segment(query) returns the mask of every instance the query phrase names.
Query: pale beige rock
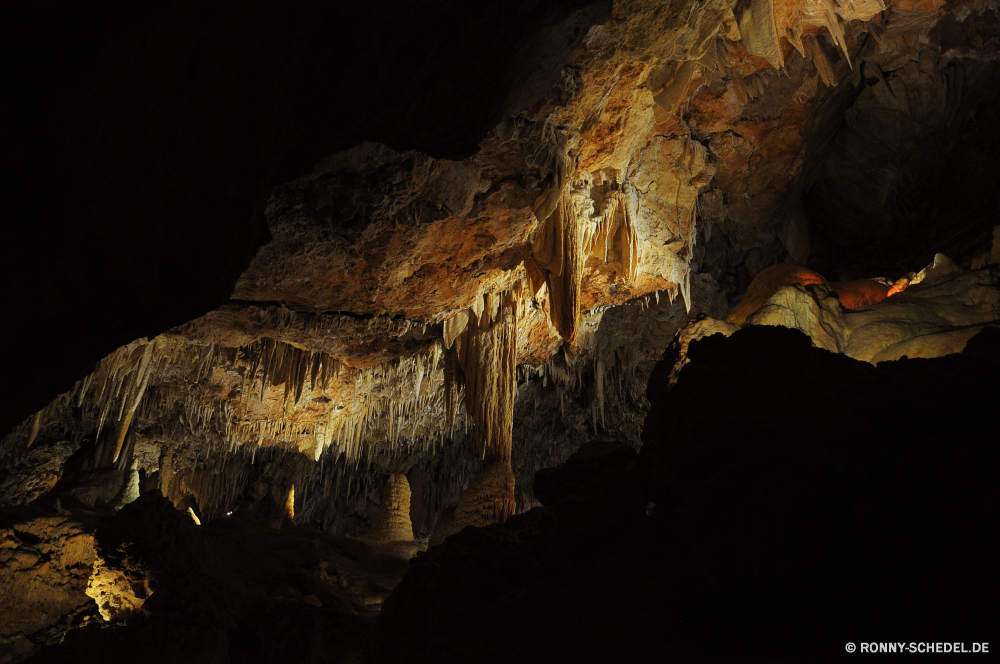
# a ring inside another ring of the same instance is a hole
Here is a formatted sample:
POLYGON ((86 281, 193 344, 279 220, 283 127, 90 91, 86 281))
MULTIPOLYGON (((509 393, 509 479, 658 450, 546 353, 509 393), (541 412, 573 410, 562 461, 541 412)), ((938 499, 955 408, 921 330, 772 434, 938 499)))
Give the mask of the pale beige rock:
POLYGON ((823 284, 807 286, 782 286, 753 314, 746 318, 746 325, 767 325, 788 327, 801 330, 811 338, 815 346, 837 353, 845 340, 842 327, 836 323, 842 319, 844 310, 836 296, 830 288, 823 284))
POLYGON ((910 279, 909 284, 912 286, 922 283, 931 283, 944 278, 961 272, 959 266, 951 259, 943 254, 937 253, 930 264, 910 279))
POLYGON ((872 362, 898 358, 905 354, 911 357, 936 357, 947 353, 960 351, 965 341, 987 325, 1000 323, 1000 278, 996 270, 986 269, 964 274, 955 273, 910 287, 873 307, 847 313, 844 326, 847 331, 847 341, 841 351, 855 358, 872 362))
POLYGON ((811 338, 816 346, 860 360, 873 363, 903 357, 934 357, 961 351, 967 341, 985 326, 1000 325, 1000 275, 994 268, 965 273, 952 270, 953 263, 938 258, 927 272, 924 281, 871 306, 853 310, 845 310, 826 285, 786 286, 779 289, 753 314, 747 318, 747 324, 778 325, 801 330, 811 338))
POLYGON ((134 459, 125 477, 121 494, 115 504, 113 509, 118 510, 137 499, 140 493, 138 466, 137 461, 134 459))
POLYGON ((752 0, 749 6, 744 9, 739 21, 740 34, 744 45, 748 52, 766 59, 776 69, 781 68, 784 64, 780 48, 778 31, 775 20, 773 0, 752 0))
MULTIPOLYGON (((865 74, 881 80, 863 87, 857 106, 873 104, 916 119, 945 109, 949 94, 939 67, 916 46, 941 14, 942 0, 899 0, 892 5, 894 33, 876 19, 880 0, 711 0, 695 3, 617 0, 607 23, 591 28, 553 95, 496 126, 473 156, 457 162, 368 142, 328 157, 306 176, 277 188, 266 212, 273 240, 259 252, 233 292, 234 302, 148 342, 141 340, 120 348, 59 402, 60 416, 37 416, 23 431, 33 451, 79 408, 88 434, 104 426, 102 457, 117 457, 129 428, 163 431, 162 490, 176 502, 191 495, 206 516, 233 498, 212 468, 196 466, 197 453, 173 454, 174 440, 197 440, 212 447, 211 458, 275 447, 297 450, 310 459, 341 452, 349 459, 429 454, 475 417, 479 451, 502 450, 509 402, 498 381, 507 381, 513 370, 475 372, 472 390, 492 380, 490 408, 462 409, 463 389, 446 389, 450 348, 485 315, 483 303, 530 281, 532 292, 503 354, 505 364, 544 366, 559 352, 564 338, 586 347, 585 320, 599 320, 602 309, 645 296, 682 296, 691 307, 691 272, 697 242, 708 241, 714 226, 733 249, 729 265, 744 261, 750 273, 780 257, 743 255, 773 240, 774 212, 803 167, 823 90, 840 76, 860 76, 837 53, 824 53, 827 31, 842 52, 861 46, 845 21, 871 19, 865 74), (546 279, 532 257, 560 200, 584 249, 558 254, 571 260, 570 278, 546 279), (748 27, 744 44, 732 11, 747 8, 766 32, 765 49, 754 46, 762 32, 748 27), (928 14, 915 20, 906 11, 928 14)), ((808 329, 821 345, 845 344, 844 330, 823 327, 834 318, 833 303, 819 291, 791 290, 759 316, 808 329)), ((794 219, 783 227, 782 241, 803 262, 811 251, 807 226, 794 219)), ((881 351, 928 353, 884 326, 881 351)), ((51 489, 59 475, 47 474, 44 481, 10 492, 35 497, 51 489)), ((928 332, 927 344, 960 343, 958 332, 928 332)), ((594 363, 599 403, 604 403, 606 365, 594 363)), ((160 450, 144 464, 146 472, 159 467, 160 450)), ((995 240, 992 261, 1000 261, 1000 238, 995 240)))
POLYGON ((825 285, 826 279, 812 270, 793 264, 781 264, 768 267, 761 271, 750 284, 740 303, 729 312, 725 319, 727 323, 739 326, 744 325, 749 318, 764 307, 768 300, 783 288, 788 286, 825 285))
POLYGON ((858 20, 865 21, 869 20, 876 14, 885 10, 886 6, 884 0, 838 0, 840 6, 838 12, 844 20, 858 20))
POLYGON ((402 474, 391 474, 385 488, 382 493, 379 510, 367 535, 367 539, 380 543, 413 540, 413 530, 410 518, 411 491, 406 476, 402 474))
POLYGON ((104 620, 116 622, 124 619, 141 608, 152 592, 148 578, 141 569, 130 567, 127 558, 121 567, 111 567, 99 556, 93 561, 93 570, 86 589, 86 594, 95 601, 104 620))

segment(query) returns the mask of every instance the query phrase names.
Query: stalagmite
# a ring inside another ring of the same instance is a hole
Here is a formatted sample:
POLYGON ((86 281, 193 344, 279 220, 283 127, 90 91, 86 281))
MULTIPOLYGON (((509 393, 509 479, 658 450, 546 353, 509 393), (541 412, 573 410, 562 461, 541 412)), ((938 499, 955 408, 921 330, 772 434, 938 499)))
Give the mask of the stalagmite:
POLYGON ((294 521, 295 515, 294 511, 295 497, 295 489, 294 484, 289 488, 285 504, 283 518, 283 527, 290 527, 294 525, 294 521))
POLYGON ((391 474, 382 495, 379 511, 373 521, 367 536, 372 541, 381 543, 399 541, 413 540, 413 530, 410 518, 410 510, 411 492, 406 476, 402 474, 391 474))
POLYGON ((113 507, 114 510, 118 510, 136 500, 139 496, 139 481, 138 466, 134 457, 124 480, 122 494, 113 507))
POLYGON ((487 459, 481 472, 472 482, 456 506, 455 520, 459 530, 468 525, 482 526, 504 521, 515 513, 516 509, 514 494, 515 480, 509 456, 506 460, 496 459, 487 459))

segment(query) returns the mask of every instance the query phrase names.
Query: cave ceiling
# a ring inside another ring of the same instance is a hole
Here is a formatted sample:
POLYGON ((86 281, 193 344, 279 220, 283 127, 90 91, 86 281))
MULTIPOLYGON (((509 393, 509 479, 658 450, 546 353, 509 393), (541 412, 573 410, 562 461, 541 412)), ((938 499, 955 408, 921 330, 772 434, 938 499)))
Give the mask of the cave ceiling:
POLYGON ((989 249, 999 205, 993 160, 999 149, 998 5, 984 0, 755 0, 570 2, 523 3, 520 12, 448 2, 424 13, 403 2, 376 16, 367 10, 197 10, 182 2, 170 16, 116 16, 59 91, 81 95, 75 111, 45 92, 47 135, 14 141, 9 161, 24 196, 25 249, 5 263, 15 290, 3 384, 6 477, 0 499, 11 504, 46 494, 81 448, 109 467, 125 455, 176 502, 193 495, 202 511, 217 516, 241 496, 281 493, 297 482, 301 516, 338 530, 385 476, 415 469, 438 482, 433 510, 454 503, 492 443, 472 445, 474 386, 473 348, 487 348, 508 315, 517 322, 511 356, 514 390, 513 472, 521 486, 539 468, 564 458, 583 435, 619 435, 638 444, 645 377, 678 327, 700 313, 722 318, 761 269, 784 261, 806 265, 835 281, 904 275, 944 252, 967 267, 989 249))

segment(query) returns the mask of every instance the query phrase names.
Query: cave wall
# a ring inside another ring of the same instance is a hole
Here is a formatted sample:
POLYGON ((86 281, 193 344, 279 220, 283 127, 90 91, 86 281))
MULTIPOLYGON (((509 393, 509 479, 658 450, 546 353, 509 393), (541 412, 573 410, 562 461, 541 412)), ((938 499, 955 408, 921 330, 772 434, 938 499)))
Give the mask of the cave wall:
POLYGON ((468 412, 449 415, 446 367, 454 330, 492 298, 517 293, 518 317, 512 456, 520 512, 534 505, 531 476, 594 438, 639 444, 648 375, 678 329, 703 314, 720 319, 763 268, 783 261, 804 263, 834 279, 899 275, 922 268, 936 251, 951 251, 964 268, 988 252, 996 219, 991 156, 996 148, 996 8, 986 2, 840 2, 832 15, 815 2, 773 2, 774 34, 753 26, 761 2, 634 2, 413 7, 391 2, 353 10, 308 4, 201 10, 187 5, 94 14, 95 38, 85 49, 61 21, 48 27, 48 51, 26 44, 23 57, 34 65, 16 70, 22 125, 41 130, 19 134, 7 155, 18 220, 2 264, 18 287, 10 309, 26 313, 10 326, 3 373, 2 501, 9 505, 63 491, 90 496, 96 471, 132 477, 211 519, 240 506, 273 523, 294 484, 297 520, 351 535, 365 532, 389 475, 410 472, 419 531, 428 532, 479 471, 468 412), (63 68, 73 48, 86 53, 63 68))
MULTIPOLYGON (((750 445, 780 468, 709 480, 705 503, 692 487, 732 458, 741 426, 767 419, 777 439, 809 437, 807 466, 844 489, 834 454, 862 464, 871 452, 830 440, 831 408, 881 428, 869 443, 895 456, 920 428, 892 431, 893 401, 914 413, 935 396, 920 367, 958 367, 992 390, 982 350, 938 362, 899 359, 959 352, 973 336, 998 326, 1000 243, 996 172, 1000 9, 987 0, 646 0, 522 2, 243 3, 209 8, 182 0, 158 7, 106 5, 86 11, 43 4, 3 8, 15 56, 9 69, 12 111, 2 154, 9 222, 0 233, 2 282, 8 286, 0 378, 0 628, 0 659, 97 657, 116 651, 177 659, 186 650, 242 662, 292 649, 306 657, 334 651, 347 662, 373 649, 365 625, 406 569, 401 560, 461 529, 513 517, 506 529, 465 530, 419 564, 397 599, 433 608, 415 622, 469 608, 425 601, 421 578, 438 578, 449 593, 481 581, 469 550, 489 556, 515 576, 543 543, 561 560, 618 555, 616 533, 638 544, 623 563, 633 584, 669 548, 665 616, 706 627, 718 615, 734 628, 752 584, 781 607, 821 600, 817 593, 766 594, 807 578, 811 570, 745 572, 759 543, 733 515, 763 508, 737 494, 779 487, 778 514, 819 547, 828 534, 801 526, 797 448, 773 450, 759 434, 750 445), (784 399, 811 400, 774 377, 756 394, 753 381, 768 372, 808 383, 803 361, 834 377, 822 391, 825 407, 797 409, 785 430, 767 408, 784 399), (591 451, 614 449, 596 508, 587 481, 556 482, 591 451), (865 283, 886 301, 855 309, 839 281, 879 278, 865 283), (729 587, 694 573, 685 545, 708 556, 729 587), (762 324, 798 328, 812 340, 779 330, 764 351, 751 342, 762 324), (672 402, 664 394, 701 351, 706 360, 672 402), (748 323, 733 342, 692 340, 748 323), (389 506, 401 541, 381 541, 389 506), (850 375, 876 395, 867 400, 845 388, 850 375), (810 278, 768 284, 768 269, 810 278), (567 536, 553 514, 588 527, 567 536)), ((544 601, 476 627, 492 655, 499 626, 547 611, 544 601)), ((388 611, 390 626, 423 648, 433 629, 418 629, 388 611)), ((890 491, 874 484, 856 490, 861 510, 890 491)), ((574 607, 625 598, 621 590, 605 588, 574 607)), ((938 458, 932 441, 920 440, 921 460, 938 458)), ((695 650, 684 634, 672 633, 681 655, 695 650)), ((629 634, 627 612, 609 623, 629 634)), ((467 633, 454 642, 483 646, 467 633)))

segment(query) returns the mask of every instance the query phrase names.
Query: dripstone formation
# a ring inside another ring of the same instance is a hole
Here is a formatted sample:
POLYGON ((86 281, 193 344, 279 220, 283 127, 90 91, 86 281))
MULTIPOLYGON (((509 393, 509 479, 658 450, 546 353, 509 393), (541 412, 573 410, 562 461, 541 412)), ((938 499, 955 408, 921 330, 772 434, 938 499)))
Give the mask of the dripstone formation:
POLYGON ((239 3, 220 7, 177 0, 147 8, 9 7, 11 127, 2 152, 7 211, 0 261, 6 291, 0 390, 0 661, 477 661, 835 655, 852 638, 986 640, 987 616, 976 608, 995 586, 990 441, 995 433, 995 338, 1000 321, 1000 10, 993 0, 577 0, 502 2, 239 3))

